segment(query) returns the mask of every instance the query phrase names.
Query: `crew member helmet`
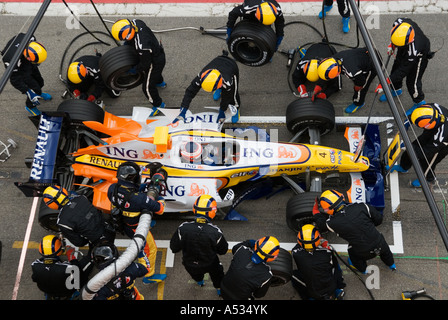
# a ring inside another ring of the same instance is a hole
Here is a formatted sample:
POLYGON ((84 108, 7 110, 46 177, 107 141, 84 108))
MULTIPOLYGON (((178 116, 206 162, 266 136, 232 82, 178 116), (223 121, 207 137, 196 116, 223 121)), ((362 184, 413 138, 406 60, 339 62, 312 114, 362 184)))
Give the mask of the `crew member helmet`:
POLYGON ((68 191, 60 186, 57 185, 53 185, 46 188, 43 193, 43 200, 44 202, 50 209, 57 210, 61 209, 64 206, 70 201, 68 191))
POLYGON ((315 82, 319 80, 318 68, 319 62, 317 59, 310 59, 303 67, 303 69, 302 69, 308 81, 315 82))
POLYGON ((258 20, 264 25, 270 25, 274 23, 277 17, 278 13, 278 11, 274 4, 273 4, 269 2, 264 2, 260 4, 256 10, 255 15, 258 20))
POLYGON ((394 26, 391 30, 391 41, 395 46, 400 47, 408 45, 414 41, 415 37, 415 31, 413 27, 408 23, 407 22, 403 22, 395 25, 394 26))
POLYGON ((217 203, 215 199, 209 195, 202 195, 197 198, 197 199, 194 204, 193 209, 193 213, 198 217, 205 217, 209 219, 210 220, 214 219, 215 216, 217 211, 217 203))
POLYGON ((200 77, 201 85, 202 89, 206 91, 207 92, 212 92, 216 90, 221 88, 223 82, 221 73, 216 69, 208 69, 202 73, 200 77))
POLYGON ((254 254, 256 258, 260 259, 265 262, 270 262, 276 259, 278 255, 280 250, 280 246, 279 242, 275 237, 271 236, 266 236, 262 238, 261 238, 256 241, 254 249, 255 253, 254 254))
POLYGON ((103 243, 98 245, 93 248, 91 255, 94 263, 99 269, 103 269, 105 268, 114 261, 118 258, 118 251, 115 245, 107 243, 103 243))
POLYGON ((86 77, 88 73, 87 68, 80 62, 74 62, 70 64, 68 68, 67 75, 69 81, 75 84, 78 84, 82 82, 86 77))
POLYGON ((319 232, 315 226, 311 224, 307 224, 303 226, 302 227, 298 233, 297 237, 297 241, 299 245, 303 248, 308 251, 312 251, 318 247, 316 246, 319 246, 321 240, 321 236, 319 232))
POLYGON ((131 161, 128 161, 123 163, 118 167, 117 172, 117 176, 118 180, 126 181, 131 182, 135 184, 140 184, 141 180, 140 175, 141 169, 139 165, 131 161))
POLYGON ((328 81, 329 80, 334 79, 340 75, 342 70, 342 64, 340 60, 331 57, 329 58, 324 59, 319 63, 318 70, 318 74, 321 79, 324 80, 328 81))
POLYGON ((411 122, 418 127, 429 130, 435 128, 440 122, 444 122, 445 118, 437 109, 430 105, 421 105, 414 109, 414 110, 411 114, 411 122))
POLYGON ((62 242, 57 236, 53 235, 48 235, 44 237, 43 238, 39 246, 39 253, 44 257, 50 258, 53 257, 59 256, 62 254, 63 250, 63 246, 62 242))
POLYGON ((111 29, 112 36, 118 41, 128 41, 133 39, 137 30, 136 26, 128 19, 120 19, 114 23, 111 29))
POLYGON ((190 163, 196 163, 201 160, 202 151, 203 149, 201 144, 197 142, 192 141, 188 141, 181 145, 180 152, 181 155, 184 160, 190 163))
POLYGON ((25 58, 29 61, 34 64, 39 64, 45 61, 47 57, 47 52, 44 46, 40 43, 36 41, 34 41, 29 43, 29 44, 24 50, 23 54, 25 58))
POLYGON ((321 195, 319 199, 319 204, 325 213, 332 215, 334 212, 338 212, 343 207, 345 203, 343 194, 335 190, 325 190, 321 195))

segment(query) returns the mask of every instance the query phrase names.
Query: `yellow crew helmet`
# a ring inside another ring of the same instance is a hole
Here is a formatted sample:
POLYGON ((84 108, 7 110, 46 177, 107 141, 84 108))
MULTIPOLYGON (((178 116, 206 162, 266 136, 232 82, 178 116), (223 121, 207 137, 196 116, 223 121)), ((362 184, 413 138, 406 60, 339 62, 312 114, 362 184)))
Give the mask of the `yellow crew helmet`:
POLYGON ((59 186, 55 185, 47 187, 44 191, 43 196, 43 200, 46 205, 50 208, 54 210, 57 210, 61 208, 69 202, 69 196, 67 190, 59 186))
POLYGON ((323 211, 328 214, 331 215, 338 211, 343 207, 345 203, 343 194, 335 190, 327 190, 323 192, 322 193, 319 199, 319 204, 323 211))
POLYGON ((310 59, 303 67, 303 69, 302 69, 308 81, 313 82, 315 82, 319 80, 318 68, 319 62, 317 59, 310 59))
POLYGON ((414 109, 414 110, 411 114, 411 122, 418 127, 429 130, 434 128, 441 122, 445 122, 445 116, 439 113, 437 109, 430 105, 421 105, 414 109))
POLYGON ((298 233, 297 237, 297 241, 299 245, 303 248, 308 251, 312 251, 318 247, 316 246, 319 246, 321 240, 321 236, 319 232, 315 226, 311 224, 307 224, 303 226, 302 227, 298 233))
POLYGON ((39 247, 39 253, 44 257, 55 257, 61 255, 63 251, 63 246, 62 242, 57 236, 53 235, 46 235, 41 241, 39 247))
POLYGON ((274 23, 277 17, 278 13, 278 11, 274 4, 273 4, 269 2, 264 2, 260 4, 256 10, 255 15, 258 20, 263 24, 266 25, 270 25, 274 23))
POLYGON ((255 254, 256 258, 260 259, 265 262, 270 262, 276 259, 278 255, 280 250, 280 246, 279 242, 275 237, 271 236, 266 236, 262 238, 261 238, 256 241, 254 249, 255 251, 254 256, 255 254))
POLYGON ((223 82, 221 73, 216 69, 208 69, 202 73, 200 77, 201 85, 202 89, 208 92, 212 92, 216 90, 221 88, 223 82))
POLYGON ((67 75, 69 81, 75 84, 78 84, 82 82, 86 77, 88 73, 87 68, 80 62, 74 62, 70 64, 68 68, 67 75))
POLYGON ((133 24, 131 20, 127 19, 120 19, 114 23, 111 29, 112 36, 118 41, 125 41, 131 40, 134 38, 135 34, 137 31, 137 27, 133 24))
POLYGON ((215 199, 209 195, 204 194, 198 197, 194 204, 193 209, 193 213, 198 217, 205 217, 209 219, 214 219, 215 216, 217 211, 217 203, 215 199))
POLYGON ((328 81, 329 80, 334 79, 340 75, 342 70, 342 64, 340 60, 331 57, 329 58, 324 59, 319 63, 318 70, 318 74, 321 79, 324 80, 328 81))
POLYGON ((45 48, 41 43, 34 41, 29 43, 29 44, 24 50, 23 54, 25 58, 29 61, 34 64, 39 64, 45 61, 47 57, 47 52, 45 48))
POLYGON ((400 47, 405 46, 413 42, 415 38, 415 32, 414 28, 408 23, 406 22, 402 22, 397 24, 391 29, 391 41, 395 46, 400 47))

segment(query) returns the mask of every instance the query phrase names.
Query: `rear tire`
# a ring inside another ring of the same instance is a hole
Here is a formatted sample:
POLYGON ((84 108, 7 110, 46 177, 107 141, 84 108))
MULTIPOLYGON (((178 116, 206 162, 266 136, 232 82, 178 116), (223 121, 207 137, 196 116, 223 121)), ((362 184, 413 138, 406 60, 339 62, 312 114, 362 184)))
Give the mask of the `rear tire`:
POLYGON ((288 227, 296 233, 300 230, 303 225, 308 224, 312 224, 315 222, 312 211, 315 203, 316 198, 320 196, 320 192, 305 192, 300 194, 292 196, 287 203, 286 210, 286 222, 288 227))
POLYGON ((57 111, 64 112, 68 114, 71 120, 75 122, 90 121, 95 121, 103 123, 105 114, 104 110, 101 107, 94 103, 86 100, 76 99, 71 100, 66 100, 61 103, 58 107, 57 111))
POLYGON ((275 33, 271 27, 251 21, 246 20, 242 20, 236 24, 228 40, 228 47, 229 51, 236 60, 248 66, 260 66, 269 62, 275 52, 277 38, 275 33))
POLYGON ((321 136, 326 134, 332 131, 335 125, 335 111, 332 103, 325 99, 317 99, 313 102, 310 98, 301 98, 290 103, 287 108, 286 113, 286 126, 291 133, 295 134, 304 129, 311 126, 317 127, 321 136))
POLYGON ((45 204, 42 200, 39 209, 38 221, 40 225, 41 226, 46 230, 54 232, 59 232, 60 230, 57 224, 58 217, 59 213, 59 211, 51 209, 45 205, 45 204))
POLYGON ((101 71, 101 75, 107 87, 116 91, 124 91, 139 86, 143 81, 144 77, 144 73, 140 72, 134 75, 128 74, 128 71, 139 63, 139 58, 138 54, 134 48, 128 45, 124 45, 112 48, 100 57, 99 66, 101 71))

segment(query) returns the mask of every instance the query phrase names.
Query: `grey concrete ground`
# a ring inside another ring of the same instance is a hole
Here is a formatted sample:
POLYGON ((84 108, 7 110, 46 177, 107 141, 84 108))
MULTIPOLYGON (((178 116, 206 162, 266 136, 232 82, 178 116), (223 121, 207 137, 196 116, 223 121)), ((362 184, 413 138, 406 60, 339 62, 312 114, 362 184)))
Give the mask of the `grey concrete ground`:
MULTIPOLYGON (((25 97, 8 84, 1 94, 0 103, 2 110, 0 140, 14 139, 18 144, 9 160, 0 164, 0 236, 3 246, 0 268, 0 300, 10 300, 16 290, 18 300, 39 300, 44 297, 31 280, 30 263, 39 256, 35 246, 47 232, 40 227, 35 217, 30 232, 30 240, 20 281, 16 280, 22 251, 22 242, 25 237, 33 199, 26 198, 12 183, 27 180, 30 171, 24 166, 24 158, 33 155, 36 133, 24 108, 25 97)), ((407 186, 408 181, 415 179, 415 172, 411 171, 399 176, 401 207, 399 213, 391 214, 390 193, 386 193, 386 207, 383 224, 379 228, 390 244, 394 244, 393 221, 401 222, 403 253, 395 255, 398 271, 392 272, 376 258, 369 263, 379 267, 379 288, 371 289, 375 300, 401 300, 401 291, 425 288, 429 294, 437 300, 448 299, 448 280, 447 253, 422 192, 407 186)), ((194 27, 217 28, 225 25, 225 18, 142 18, 155 31, 166 49, 167 63, 164 74, 168 87, 160 91, 168 108, 178 108, 185 89, 198 71, 210 60, 226 48, 224 40, 189 29, 171 31, 172 28, 194 27)), ((295 99, 288 86, 287 78, 286 57, 277 52, 270 64, 256 68, 240 65, 241 83, 242 116, 284 116, 287 105, 295 99)), ((285 191, 267 200, 262 199, 244 202, 237 209, 250 220, 244 222, 234 221, 215 221, 229 241, 235 242, 249 238, 257 238, 267 234, 276 236, 282 243, 295 243, 296 235, 286 227, 285 214, 286 202, 293 192, 285 191)), ((42 102, 41 110, 56 110, 64 88, 58 77, 62 54, 71 40, 84 30, 68 30, 65 25, 65 18, 44 17, 35 35, 48 48, 49 58, 39 67, 46 81, 45 90, 55 97, 51 102, 42 102)), ((158 248, 158 268, 169 276, 163 284, 146 286, 137 284, 147 300, 174 300, 186 302, 200 300, 219 300, 209 280, 202 289, 192 281, 181 264, 181 255, 175 255, 173 267, 165 268, 166 248, 158 248)), ((446 103, 446 56, 448 48, 443 46, 448 23, 445 15, 412 15, 431 39, 434 50, 441 49, 430 62, 424 78, 424 87, 427 102, 446 103)), ((304 24, 293 24, 286 27, 284 40, 280 49, 287 50, 308 42, 320 40, 316 32, 304 24)), ((128 115, 134 105, 147 105, 140 88, 126 92, 117 100, 105 100, 107 110, 118 115, 128 115)), ((325 21, 330 41, 357 47, 356 24, 352 20, 352 29, 348 35, 342 34, 339 15, 332 15, 325 21)), ((347 286, 346 300, 370 300, 369 295, 364 285, 367 275, 360 280, 342 265, 347 286)), ((0 41, 2 47, 13 34, 26 29, 30 22, 26 17, 1 16, 0 23, 1 28, 0 41)), ((380 18, 380 29, 369 30, 381 53, 385 53, 391 24, 397 16, 383 14, 380 18)), ((159 220, 152 232, 157 240, 169 240, 182 219, 159 220)), ((344 116, 343 111, 350 102, 353 85, 345 78, 343 90, 331 98, 338 116, 344 116)), ((301 300, 289 283, 283 286, 271 288, 264 300, 301 300)), ((215 105, 210 96, 202 93, 194 100, 191 111, 199 111, 203 105, 215 105)), ((433 191, 442 215, 446 219, 445 187, 433 191)), ((371 116, 393 116, 387 103, 376 102, 371 116)), ((322 30, 321 21, 315 17, 287 17, 287 22, 304 21, 322 30)), ((321 139, 323 144, 341 146, 342 134, 335 132, 321 139)), ((99 18, 82 18, 83 23, 90 29, 104 31, 99 18)), ((373 97, 375 80, 366 106, 354 116, 368 116, 373 97)), ((437 176, 446 178, 448 172, 446 160, 437 167, 437 176)), ((406 110, 412 103, 406 90, 399 99, 406 110)), ((330 243, 343 244, 343 240, 330 233, 327 237, 330 243)), ((278 128, 280 139, 287 140, 292 136, 283 128, 278 128)), ((231 252, 221 258, 226 270, 231 262, 231 252)), ((107 46, 89 47, 92 53, 94 48, 105 53, 107 46)), ((386 128, 381 126, 384 144, 387 137, 386 128)), ((85 36, 86 43, 94 40, 85 36)), ((359 38, 359 45, 363 47, 363 41, 359 38)), ((113 20, 117 17, 104 17, 113 20)))

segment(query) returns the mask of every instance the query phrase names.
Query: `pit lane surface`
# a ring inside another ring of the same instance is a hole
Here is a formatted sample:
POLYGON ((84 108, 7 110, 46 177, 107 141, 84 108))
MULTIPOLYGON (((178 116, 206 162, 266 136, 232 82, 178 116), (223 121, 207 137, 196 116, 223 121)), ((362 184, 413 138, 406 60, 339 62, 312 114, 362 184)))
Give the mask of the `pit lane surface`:
MULTIPOLYGON (((31 280, 31 262, 39 257, 36 245, 47 232, 37 224, 37 217, 32 214, 37 202, 31 198, 27 198, 14 186, 12 182, 28 180, 29 171, 24 164, 25 157, 32 156, 37 132, 31 124, 24 109, 24 97, 8 84, 2 93, 0 101, 2 112, 0 140, 5 142, 9 137, 18 143, 18 149, 11 149, 12 157, 0 165, 0 196, 1 215, 0 231, 3 247, 0 265, 0 300, 38 300, 44 297, 31 280), (26 239, 26 250, 22 249, 26 239)), ((399 176, 400 211, 392 214, 390 193, 386 194, 386 209, 383 223, 379 228, 395 251, 397 270, 394 274, 377 259, 371 260, 370 264, 377 266, 379 271, 379 286, 371 290, 376 300, 400 300, 402 291, 424 288, 437 300, 448 299, 448 280, 447 254, 422 191, 407 187, 408 181, 416 178, 412 169, 410 173, 399 176)), ((174 28, 191 27, 218 28, 225 25, 226 19, 222 17, 206 18, 166 18, 142 17, 157 34, 166 49, 167 63, 164 74, 168 87, 159 92, 169 108, 178 108, 185 89, 198 70, 227 47, 222 39, 202 34, 194 30, 166 31, 174 28)), ((284 116, 287 105, 294 99, 287 82, 286 57, 277 52, 271 62, 263 67, 251 68, 240 64, 241 84, 242 116, 284 116)), ((219 300, 209 280, 201 289, 192 281, 182 266, 180 254, 172 255, 166 245, 182 219, 160 219, 152 230, 159 247, 157 266, 159 272, 166 272, 167 278, 164 283, 145 286, 138 281, 137 286, 147 300, 219 300)), ((243 202, 238 209, 249 221, 215 221, 231 244, 250 238, 255 239, 265 235, 273 235, 288 249, 296 242, 296 234, 287 228, 285 220, 286 202, 293 192, 284 191, 269 198, 243 202)), ((73 37, 85 30, 67 29, 65 17, 44 17, 35 34, 38 40, 44 42, 49 54, 48 59, 39 67, 46 82, 45 90, 53 95, 53 101, 41 103, 41 110, 55 110, 62 100, 63 85, 58 77, 60 60, 65 49, 73 37)), ((445 57, 448 49, 443 44, 447 27, 446 15, 411 15, 431 39, 434 50, 441 49, 430 62, 424 78, 424 87, 428 102, 446 103, 445 75, 446 71, 445 57)), ((118 100, 105 100, 107 110, 118 115, 129 115, 133 106, 148 106, 139 87, 123 94, 118 100)), ((321 40, 314 31, 302 24, 291 24, 285 28, 285 38, 280 49, 287 50, 308 42, 321 40)), ((340 16, 331 15, 325 20, 330 41, 356 46, 357 42, 354 18, 351 32, 345 36, 340 29, 340 16)), ((0 20, 1 29, 0 42, 2 46, 14 34, 27 28, 31 20, 25 17, 2 16, 0 20)), ((367 289, 352 272, 342 265, 346 282, 346 300, 370 300, 367 289)), ((397 15, 380 15, 380 29, 370 30, 374 41, 383 54, 387 45, 390 27, 397 15)), ((352 94, 352 84, 345 78, 343 90, 330 98, 334 105, 337 117, 344 117, 343 111, 350 102, 352 94)), ((264 300, 300 300, 289 283, 284 286, 271 288, 264 300)), ((191 111, 200 111, 202 106, 216 106, 209 95, 201 93, 194 100, 191 111)), ((322 144, 338 147, 346 146, 341 133, 335 132, 322 138, 322 144)), ((388 104, 376 102, 372 113, 373 117, 392 117, 388 104)), ((433 191, 441 212, 445 218, 445 196, 447 189, 443 187, 433 191)), ((322 30, 321 21, 315 17, 287 16, 286 21, 305 21, 322 30)), ((91 30, 105 30, 97 17, 83 17, 82 22, 91 30)), ((278 129, 279 140, 289 140, 292 136, 280 125, 259 124, 269 130, 278 129)), ((344 260, 344 241, 332 234, 325 237, 340 249, 340 253, 344 260)), ((383 146, 395 131, 383 122, 381 129, 383 146)), ((368 96, 367 105, 353 116, 368 116, 374 93, 368 96)), ((446 177, 447 165, 445 160, 437 169, 438 177, 446 177)), ((413 104, 405 89, 401 101, 406 109, 413 104)), ((230 252, 220 259, 227 270, 231 259, 230 252)), ((103 46, 95 46, 102 53, 108 49, 103 46)), ((114 21, 116 17, 104 16, 114 21)), ((369 281, 367 275, 361 278, 369 281)), ((93 41, 87 36, 86 41, 93 41)))

